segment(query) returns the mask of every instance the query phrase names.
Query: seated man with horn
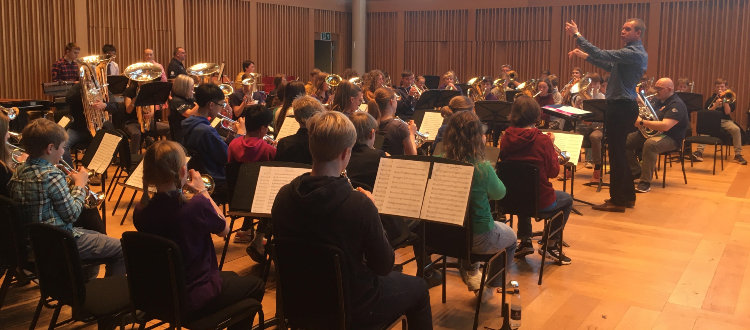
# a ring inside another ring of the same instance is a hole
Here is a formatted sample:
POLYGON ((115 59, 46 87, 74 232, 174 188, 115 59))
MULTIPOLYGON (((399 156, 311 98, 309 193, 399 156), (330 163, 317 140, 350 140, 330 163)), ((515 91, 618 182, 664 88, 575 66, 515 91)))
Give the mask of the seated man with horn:
MULTIPOLYGON (((721 127, 731 135, 735 152, 734 162, 735 160, 741 165, 747 165, 747 161, 741 156, 742 148, 742 131, 733 121, 730 114, 735 111, 736 107, 734 100, 737 97, 730 97, 735 94, 727 88, 727 81, 719 77, 715 82, 715 93, 710 96, 707 100, 704 107, 709 110, 717 110, 722 111, 721 127)), ((702 161, 702 154, 706 144, 700 144, 692 155, 693 161, 702 161)))

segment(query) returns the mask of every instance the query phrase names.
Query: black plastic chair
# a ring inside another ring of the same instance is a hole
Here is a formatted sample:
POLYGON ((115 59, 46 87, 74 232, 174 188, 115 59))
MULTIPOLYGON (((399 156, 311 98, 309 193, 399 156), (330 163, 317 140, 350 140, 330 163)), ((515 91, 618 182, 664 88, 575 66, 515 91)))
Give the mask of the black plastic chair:
MULTIPOLYGON (((545 247, 548 245, 550 237, 560 232, 560 238, 557 242, 560 253, 562 253, 563 243, 563 233, 564 225, 554 232, 550 232, 550 226, 553 219, 558 219, 562 221, 563 213, 561 210, 553 212, 539 212, 540 207, 539 202, 540 195, 539 188, 539 170, 537 166, 523 162, 513 161, 503 161, 497 163, 497 175, 506 187, 506 196, 497 203, 502 208, 504 213, 511 215, 510 222, 512 223, 514 215, 520 217, 530 217, 538 221, 544 220, 544 230, 542 234, 542 242, 545 247)), ((547 249, 544 247, 541 263, 538 284, 541 285, 543 276, 543 272, 546 259, 547 249)))
MULTIPOLYGON (((240 169, 243 163, 235 162, 230 162, 225 165, 225 169, 227 184, 227 198, 228 204, 232 202, 240 169)), ((241 229, 234 229, 234 222, 241 217, 230 216, 230 220, 229 233, 224 238, 224 245, 220 259, 219 268, 221 270, 223 266, 228 249, 232 234, 234 234, 241 229)), ((254 221, 253 226, 259 223, 254 221)), ((268 255, 266 251, 266 259, 268 259, 268 255)), ((266 277, 262 279, 266 282, 266 277)))
POLYGON ((684 141, 682 148, 678 148, 670 151, 663 152, 659 154, 659 158, 657 162, 657 169, 654 174, 658 180, 658 176, 657 172, 659 171, 660 163, 662 156, 664 156, 663 175, 662 177, 663 181, 663 189, 666 185, 666 176, 667 164, 669 161, 669 167, 671 167, 673 161, 678 161, 681 165, 682 171, 685 184, 687 184, 686 174, 685 172, 683 152, 684 148, 684 141), (678 153, 678 155, 674 155, 674 153, 678 153))
POLYGON ((128 275, 127 279, 132 303, 135 309, 144 313, 140 329, 144 329, 146 322, 156 319, 162 321, 149 327, 149 329, 168 323, 172 327, 176 329, 223 329, 248 318, 253 318, 257 311, 259 318, 260 329, 264 329, 264 318, 261 303, 254 299, 247 298, 214 313, 186 312, 186 289, 184 268, 179 247, 171 240, 154 235, 136 232, 124 232, 121 239, 128 275))
MULTIPOLYGON (((80 259, 76 241, 72 234, 60 228, 47 224, 36 223, 28 225, 28 231, 32 249, 34 254, 41 295, 29 329, 34 329, 39 318, 43 306, 54 310, 49 329, 76 321, 82 321, 86 322, 97 320, 101 323, 118 319, 122 322, 122 316, 131 312, 130 297, 128 293, 126 276, 114 276, 94 279, 86 283, 83 270, 84 265, 80 259), (61 322, 57 322, 61 309, 65 304, 72 307, 72 318, 61 322)), ((99 262, 86 260, 95 264, 99 262)))
MULTIPOLYGON (((683 153, 685 153, 686 147, 694 143, 699 144, 714 145, 714 156, 713 173, 715 176, 715 170, 717 149, 720 148, 721 156, 721 168, 723 172, 724 146, 721 138, 718 137, 722 135, 723 130, 721 127, 721 114, 719 111, 709 110, 702 110, 697 112, 696 136, 690 136, 686 137, 683 143, 683 153)), ((690 163, 692 168, 693 166, 692 156, 690 163)))
MULTIPOLYGON (((277 299, 280 303, 279 319, 288 319, 288 326, 294 329, 301 328, 308 330, 351 329, 349 287, 350 271, 343 253, 340 249, 334 246, 310 240, 284 237, 277 237, 271 242, 274 252, 274 261, 276 265, 277 287, 277 299)), ((390 324, 386 329, 391 329, 399 323, 406 329, 406 318, 402 316, 390 324)))
POLYGON ((11 285, 25 285, 30 282, 25 273, 20 273, 19 270, 22 272, 29 266, 28 259, 27 233, 20 216, 20 212, 16 203, 12 200, 4 196, 0 196, 0 267, 3 271, 4 279, 0 288, 0 309, 2 308, 5 297, 11 285))

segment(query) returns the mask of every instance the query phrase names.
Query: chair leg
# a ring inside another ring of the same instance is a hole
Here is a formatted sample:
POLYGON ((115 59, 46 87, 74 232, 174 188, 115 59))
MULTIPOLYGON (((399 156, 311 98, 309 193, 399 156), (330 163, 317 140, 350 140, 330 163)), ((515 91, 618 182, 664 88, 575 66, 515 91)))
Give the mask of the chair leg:
POLYGON ((259 326, 258 327, 259 330, 264 330, 265 326, 265 322, 264 315, 262 308, 260 309, 259 309, 257 313, 258 315, 259 326))
POLYGON ((43 295, 39 300, 38 304, 34 313, 32 319, 29 329, 30 330, 34 330, 36 327, 36 325, 40 316, 45 299, 43 295))
POLYGON ((53 312, 53 315, 51 320, 50 321, 48 329, 50 330, 54 330, 57 323, 62 306, 62 305, 58 303, 53 312))
POLYGON ((235 217, 231 217, 231 219, 229 229, 229 233, 225 238, 225 242, 224 246, 220 260, 219 266, 219 270, 222 270, 229 244, 232 235, 231 235, 233 228, 234 223, 236 219, 235 217))
POLYGON ((124 194, 126 188, 127 187, 123 186, 120 194, 112 211, 112 216, 114 216, 116 211, 119 206, 119 204, 124 194))
POLYGON ((0 308, 1 310, 4 303, 4 300, 8 291, 13 280, 16 276, 16 268, 13 266, 9 266, 7 270, 4 275, 5 275, 4 281, 3 282, 1 287, 0 285, 0 308))
POLYGON ((545 222, 543 236, 542 241, 543 239, 544 244, 542 247, 543 250, 541 263, 540 268, 540 272, 538 281, 538 285, 542 285, 543 272, 546 259, 546 256, 548 248, 547 248, 549 241, 549 234, 550 222, 548 219, 544 219, 545 222))
MULTIPOLYGON (((715 175, 716 156, 717 151, 717 147, 715 144, 714 154, 713 171, 713 175, 715 175)), ((692 162, 692 159, 691 160, 692 162)))
MULTIPOLYGON (((720 146, 721 156, 721 168, 723 172, 723 166, 724 154, 724 150, 723 146, 724 145, 720 146)), ((715 156, 714 154, 714 158, 715 160, 715 156)))
POLYGON ((667 161, 670 157, 670 154, 666 154, 665 157, 664 161, 663 178, 663 188, 665 188, 666 180, 667 161))
POLYGON ((443 271, 442 282, 442 303, 445 304, 447 295, 446 291, 447 283, 445 273, 446 275, 447 261, 447 256, 443 256, 442 271, 443 271))
POLYGON ((111 198, 113 194, 113 190, 112 187, 116 178, 117 179, 119 183, 119 172, 121 172, 122 171, 120 166, 118 166, 114 174, 111 179, 109 184, 107 188, 108 193, 108 197, 107 201, 111 201, 111 198))
POLYGON ((125 219, 127 216, 131 207, 138 192, 139 191, 134 191, 125 213, 121 221, 121 225, 124 223, 125 219))
MULTIPOLYGON (((487 262, 484 264, 480 286, 476 304, 474 321, 473 326, 473 330, 478 330, 478 320, 480 312, 481 305, 482 303, 481 299, 484 291, 485 286, 487 285, 486 280, 488 276, 489 264, 491 263, 487 262)), ((502 293, 505 294, 505 292, 502 293)))
POLYGON ((687 184, 686 174, 685 170, 684 161, 684 153, 681 153, 681 169, 682 167, 683 176, 685 184, 687 184))

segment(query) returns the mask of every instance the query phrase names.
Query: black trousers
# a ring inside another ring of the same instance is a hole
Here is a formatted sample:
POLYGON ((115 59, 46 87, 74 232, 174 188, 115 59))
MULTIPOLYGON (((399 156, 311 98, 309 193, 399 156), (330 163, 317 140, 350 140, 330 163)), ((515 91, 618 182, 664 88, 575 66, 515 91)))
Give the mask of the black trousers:
POLYGON ((352 323, 352 329, 381 329, 397 319, 401 315, 406 315, 409 329, 420 330, 429 330, 433 328, 430 300, 427 284, 423 279, 396 272, 392 272, 386 276, 379 276, 381 290, 381 294, 378 301, 374 305, 369 315, 362 317, 353 316, 352 323))
MULTIPOLYGON (((203 307, 192 313, 208 314, 216 312, 224 308, 247 298, 253 298, 261 303, 265 289, 265 284, 261 279, 255 276, 251 275, 240 276, 234 272, 224 271, 220 273, 223 283, 221 293, 203 307)), ((252 328, 254 319, 250 318, 233 325, 227 328, 231 330, 236 329, 248 329, 252 328)))
POLYGON ((626 202, 634 202, 636 199, 634 185, 631 172, 626 155, 626 143, 628 134, 635 130, 634 124, 638 114, 638 106, 636 101, 624 100, 608 100, 605 121, 605 127, 608 143, 610 162, 610 202, 619 206, 625 206, 626 202))

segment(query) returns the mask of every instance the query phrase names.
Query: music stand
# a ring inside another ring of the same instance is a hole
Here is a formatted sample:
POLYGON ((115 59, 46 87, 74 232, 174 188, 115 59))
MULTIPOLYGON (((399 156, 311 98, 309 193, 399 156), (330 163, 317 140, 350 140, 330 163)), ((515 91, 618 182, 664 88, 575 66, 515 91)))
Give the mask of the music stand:
POLYGON ((475 104, 475 111, 481 122, 486 123, 493 129, 493 146, 496 147, 498 142, 494 139, 494 131, 497 123, 507 123, 513 103, 504 101, 477 101, 475 104))
POLYGON ((286 167, 311 169, 311 165, 298 163, 286 162, 275 162, 265 162, 245 163, 241 165, 238 175, 232 199, 229 205, 228 213, 230 216, 251 217, 270 217, 270 214, 252 213, 252 206, 261 167, 286 167))
POLYGON ((425 86, 429 89, 434 90, 438 88, 439 86, 440 77, 439 76, 431 75, 424 75, 425 81, 425 86))
MULTIPOLYGON (((104 138, 105 134, 110 134, 118 137, 122 137, 122 135, 116 131, 104 128, 98 130, 87 148, 85 153, 80 163, 85 167, 88 168, 101 144, 104 138)), ((101 187, 101 191, 105 196, 107 195, 106 186, 107 171, 105 170, 100 175, 101 187)), ((102 211, 102 219, 104 222, 104 226, 106 230, 106 201, 103 201, 100 207, 102 211)), ((116 150, 110 155, 110 160, 115 157, 116 150)), ((72 163, 71 166, 75 166, 72 163)))
MULTIPOLYGON (((161 110, 161 106, 165 104, 167 101, 171 92, 172 87, 172 83, 168 82, 152 82, 141 85, 134 101, 134 106, 138 107, 149 106, 159 106, 159 110, 161 110)), ((149 124, 149 132, 152 131, 152 126, 155 130, 155 125, 149 124)), ((154 117, 150 120, 154 121, 156 117, 154 112, 154 117)), ((158 109, 154 109, 155 112, 158 109)))
POLYGON ((428 90, 423 93, 417 101, 415 108, 415 110, 422 109, 433 109, 444 106, 447 106, 449 102, 453 97, 461 95, 459 91, 449 90, 428 90))
POLYGON ((513 102, 515 99, 515 95, 520 92, 519 91, 514 89, 513 90, 509 90, 505 91, 506 99, 507 100, 509 100, 509 102, 513 102))
MULTIPOLYGON (((418 129, 418 131, 421 126, 426 112, 440 113, 442 111, 438 110, 426 109, 421 109, 419 110, 415 110, 412 119, 415 123, 418 129)), ((446 125, 447 124, 447 120, 448 119, 444 118, 443 119, 442 125, 446 125)))
POLYGON ((127 87, 129 81, 128 77, 120 75, 111 75, 107 77, 107 82, 109 91, 113 94, 118 95, 122 94, 127 87))
POLYGON ((686 104, 687 110, 689 114, 695 111, 699 111, 704 109, 704 99, 702 94, 695 93, 681 92, 676 92, 679 98, 686 104))
POLYGON ((458 87, 459 87, 464 94, 464 95, 468 95, 468 91, 469 91, 471 87, 469 84, 465 83, 462 83, 458 84, 454 84, 458 87))

